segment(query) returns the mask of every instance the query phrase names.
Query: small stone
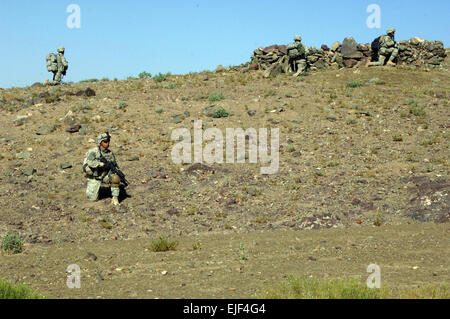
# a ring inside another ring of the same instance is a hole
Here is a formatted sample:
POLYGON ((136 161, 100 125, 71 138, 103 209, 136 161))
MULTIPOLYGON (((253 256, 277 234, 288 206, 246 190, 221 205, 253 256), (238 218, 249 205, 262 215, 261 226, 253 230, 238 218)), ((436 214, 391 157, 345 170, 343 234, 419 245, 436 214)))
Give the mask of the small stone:
POLYGON ((256 114, 256 110, 248 110, 247 114, 250 116, 254 116, 256 114))
MULTIPOLYGON (((89 260, 95 261, 97 260, 97 256, 93 253, 91 252, 87 252, 87 253, 85 257, 87 259, 91 259, 89 260)), ((103 280, 103 279, 104 278, 100 279, 103 280)))
POLYGON ((131 161, 138 161, 140 159, 138 155, 135 155, 130 157, 126 160, 131 161))
POLYGON ((80 124, 76 124, 71 126, 67 128, 66 127, 66 132, 72 133, 76 133, 77 132, 81 129, 81 125, 80 124))
POLYGON ((63 163, 61 163, 60 166, 61 169, 65 169, 72 168, 72 164, 65 162, 63 163))
POLYGON ((85 90, 80 90, 75 94, 78 96, 83 96, 88 97, 95 96, 96 94, 94 90, 90 88, 86 88, 85 90))
POLYGON ((253 186, 251 186, 247 188, 247 193, 252 196, 256 196, 260 194, 261 193, 259 189, 253 186))
POLYGON ((181 123, 184 121, 179 117, 178 116, 176 117, 172 120, 172 123, 177 124, 181 123))
POLYGON ((355 66, 358 62, 357 60, 353 59, 345 59, 344 58, 343 63, 346 68, 351 68, 355 66))
POLYGON ((31 154, 31 153, 27 151, 25 152, 17 153, 16 156, 16 158, 22 159, 26 159, 30 158, 31 154))
POLYGON ((48 126, 50 125, 44 125, 46 126, 41 126, 36 133, 38 135, 46 135, 51 133, 56 130, 56 125, 48 126))
POLYGON ((170 215, 174 215, 179 216, 180 214, 180 213, 177 209, 173 208, 170 209, 166 212, 170 215))
POLYGON ((23 173, 23 174, 27 176, 31 176, 35 174, 36 172, 37 171, 33 168, 28 168, 24 170, 23 173))

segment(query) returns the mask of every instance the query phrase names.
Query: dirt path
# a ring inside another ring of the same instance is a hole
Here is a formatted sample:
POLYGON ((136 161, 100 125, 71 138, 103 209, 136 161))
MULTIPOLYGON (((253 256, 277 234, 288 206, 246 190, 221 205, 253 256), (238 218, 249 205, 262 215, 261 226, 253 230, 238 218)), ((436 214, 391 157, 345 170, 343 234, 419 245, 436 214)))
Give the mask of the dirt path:
POLYGON ((365 281, 369 274, 365 271, 368 265, 374 263, 381 267, 382 285, 393 287, 410 287, 426 284, 450 283, 449 258, 450 229, 448 224, 425 224, 375 226, 356 226, 347 228, 320 230, 286 231, 216 234, 204 234, 197 237, 180 237, 177 251, 152 253, 150 240, 144 240, 84 242, 78 244, 46 245, 36 244, 28 245, 22 255, 0 256, 0 277, 25 282, 42 292, 57 298, 251 298, 257 289, 282 282, 289 275, 312 275, 320 278, 343 277, 355 277, 365 281), (78 264, 81 269, 81 289, 68 289, 66 285, 66 267, 71 264, 78 264), (194 250, 193 245, 199 242, 201 248, 194 250))

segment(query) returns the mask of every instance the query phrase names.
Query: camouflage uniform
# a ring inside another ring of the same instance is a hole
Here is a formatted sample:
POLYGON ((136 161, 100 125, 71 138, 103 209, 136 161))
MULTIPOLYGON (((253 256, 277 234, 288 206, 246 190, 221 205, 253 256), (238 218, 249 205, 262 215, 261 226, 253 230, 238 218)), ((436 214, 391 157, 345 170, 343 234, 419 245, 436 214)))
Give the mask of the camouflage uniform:
POLYGON ((59 47, 57 51, 58 51, 58 54, 56 55, 58 68, 56 72, 54 72, 53 80, 53 84, 58 85, 56 84, 60 84, 62 77, 62 75, 65 75, 68 67, 68 63, 64 56, 65 51, 64 47, 59 47))
POLYGON ((308 53, 308 49, 305 45, 301 43, 301 38, 298 34, 294 38, 294 43, 288 44, 287 48, 289 60, 289 64, 293 72, 295 72, 294 77, 305 72, 307 66, 307 62, 306 58, 308 53))
POLYGON ((398 55, 398 43, 394 39, 395 29, 391 28, 387 30, 387 35, 382 36, 379 41, 380 47, 378 54, 378 62, 372 62, 368 65, 373 66, 383 66, 385 62, 386 58, 390 57, 387 63, 389 65, 395 65, 393 61, 398 55))
POLYGON ((96 201, 98 198, 100 187, 102 183, 110 184, 112 196, 113 196, 113 204, 118 205, 118 198, 120 191, 119 184, 120 186, 120 179, 118 175, 114 174, 108 175, 108 170, 104 169, 104 164, 101 160, 101 155, 110 163, 118 167, 114 154, 109 149, 103 150, 100 145, 102 141, 109 140, 109 133, 102 133, 96 140, 98 146, 88 150, 86 157, 83 163, 86 171, 87 183, 86 193, 87 197, 90 201, 96 201))

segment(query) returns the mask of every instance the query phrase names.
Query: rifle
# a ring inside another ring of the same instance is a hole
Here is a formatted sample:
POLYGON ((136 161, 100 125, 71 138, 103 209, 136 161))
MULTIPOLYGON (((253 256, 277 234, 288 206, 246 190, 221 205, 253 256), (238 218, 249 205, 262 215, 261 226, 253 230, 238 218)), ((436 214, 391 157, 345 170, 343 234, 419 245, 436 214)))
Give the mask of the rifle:
POLYGON ((124 185, 126 188, 129 184, 130 183, 126 180, 125 175, 118 167, 111 162, 107 161, 106 158, 104 158, 100 150, 100 161, 104 163, 105 164, 104 167, 105 170, 108 170, 108 176, 112 174, 114 174, 118 175, 121 181, 124 185))

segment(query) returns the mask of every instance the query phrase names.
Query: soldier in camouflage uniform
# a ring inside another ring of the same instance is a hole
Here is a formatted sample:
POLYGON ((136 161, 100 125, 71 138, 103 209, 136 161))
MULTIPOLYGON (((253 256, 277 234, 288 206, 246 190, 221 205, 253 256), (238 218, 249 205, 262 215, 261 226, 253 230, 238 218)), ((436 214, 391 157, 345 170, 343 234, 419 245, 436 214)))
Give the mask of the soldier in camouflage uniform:
POLYGON ((383 66, 387 58, 390 57, 386 64, 391 66, 395 66, 394 60, 398 55, 398 43, 394 40, 395 32, 395 28, 389 28, 387 31, 387 35, 380 37, 379 41, 378 62, 371 62, 367 65, 372 66, 383 66))
POLYGON ((300 35, 296 35, 294 38, 294 43, 289 44, 287 47, 287 51, 289 59, 289 64, 292 71, 295 72, 294 76, 298 76, 306 71, 307 63, 306 57, 308 53, 308 48, 300 41, 302 40, 300 35))
POLYGON ((60 46, 57 50, 58 54, 56 55, 57 61, 57 71, 52 73, 54 74, 53 79, 53 84, 56 85, 60 84, 63 75, 66 75, 66 72, 68 67, 68 63, 64 56, 65 48, 60 46))
POLYGON ((98 146, 88 150, 83 164, 83 168, 86 174, 87 180, 87 184, 86 195, 90 201, 96 201, 98 198, 100 187, 102 183, 110 184, 112 196, 112 205, 118 205, 119 203, 118 199, 120 190, 119 186, 121 181, 119 176, 115 174, 107 174, 110 172, 105 168, 105 164, 102 160, 102 156, 107 162, 118 167, 113 152, 109 150, 110 135, 106 132, 97 137, 96 141, 98 146))

